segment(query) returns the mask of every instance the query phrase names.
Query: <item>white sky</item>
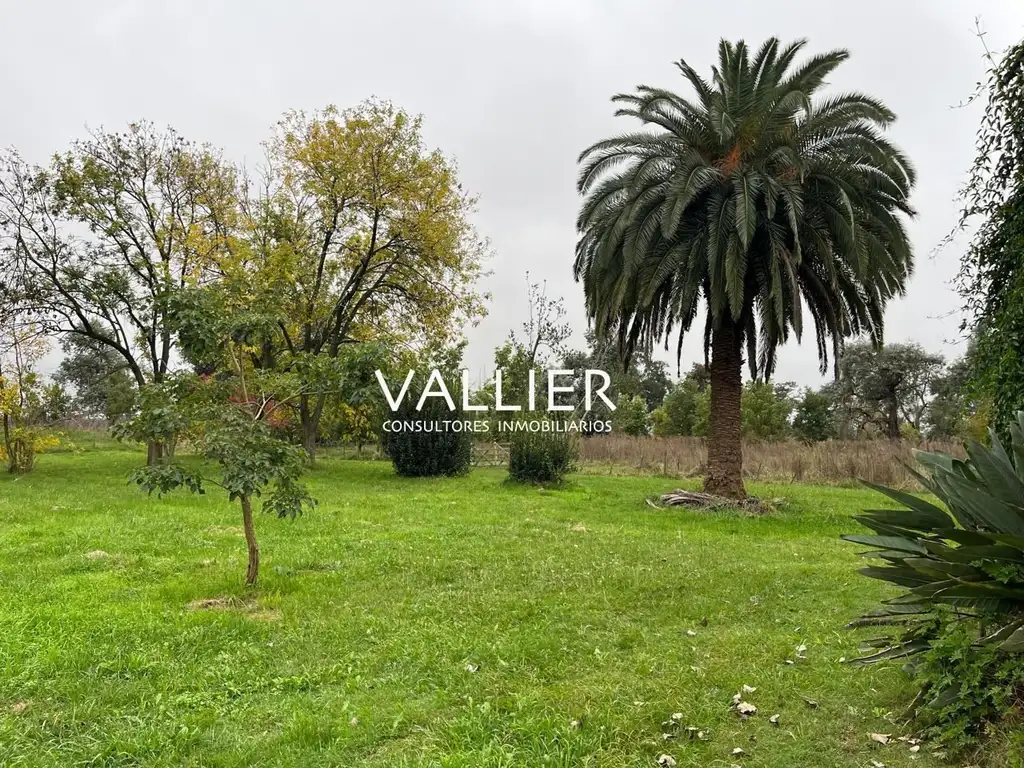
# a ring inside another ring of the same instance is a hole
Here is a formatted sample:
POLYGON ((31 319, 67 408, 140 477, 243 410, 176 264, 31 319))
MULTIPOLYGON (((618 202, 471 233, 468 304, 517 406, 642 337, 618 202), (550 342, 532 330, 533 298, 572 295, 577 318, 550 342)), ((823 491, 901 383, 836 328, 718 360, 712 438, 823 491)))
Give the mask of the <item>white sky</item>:
MULTIPOLYGON (((0 145, 14 145, 29 159, 42 161, 90 126, 116 128, 140 118, 174 126, 187 137, 220 145, 235 160, 259 160, 259 144, 284 109, 352 105, 373 94, 425 115, 427 140, 458 160, 466 187, 481 196, 477 227, 491 240, 496 254, 484 288, 494 294, 489 317, 470 333, 469 366, 476 376, 489 368, 493 347, 525 319, 525 272, 548 280, 549 294, 563 294, 582 345, 582 295, 571 274, 575 240, 575 157, 589 143, 630 127, 625 119, 613 119, 609 96, 642 83, 683 89, 672 62, 683 57, 705 73, 713 62, 718 39, 809 38, 811 52, 846 46, 853 56, 833 77, 836 88, 864 90, 883 99, 900 117, 892 133, 919 167, 919 185, 913 201, 921 215, 911 224, 918 266, 906 298, 892 304, 887 315, 887 341, 912 340, 955 357, 959 299, 949 286, 963 243, 929 256, 957 219, 956 192, 971 161, 979 108, 954 109, 984 75, 983 47, 974 34, 974 17, 980 16, 989 47, 999 51, 1024 36, 1024 4, 1018 0, 861 0, 855 3, 791 0, 733 0, 711 4, 670 0, 527 0, 516 3, 485 0, 287 2, 94 0, 90 3, 0 0, 4 37, 0 50, 0 145)), ((782 349, 776 378, 812 385, 820 382, 813 342, 782 349)), ((699 332, 684 347, 684 369, 701 356, 699 332)))

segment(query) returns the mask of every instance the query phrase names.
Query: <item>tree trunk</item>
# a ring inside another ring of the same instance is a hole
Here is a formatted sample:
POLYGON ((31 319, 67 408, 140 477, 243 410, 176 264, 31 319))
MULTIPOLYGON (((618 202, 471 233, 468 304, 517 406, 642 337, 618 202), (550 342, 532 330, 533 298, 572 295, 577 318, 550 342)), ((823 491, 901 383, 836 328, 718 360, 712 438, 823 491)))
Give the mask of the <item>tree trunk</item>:
POLYGON ((5 452, 8 458, 9 472, 13 473, 16 472, 16 460, 14 454, 13 442, 11 438, 11 431, 9 415, 5 413, 2 420, 4 445, 5 452))
POLYGON ((300 398, 299 410, 300 414, 301 438, 309 465, 314 465, 316 456, 318 420, 315 416, 316 409, 312 406, 309 396, 304 394, 300 398))
POLYGON ((155 466, 163 463, 164 455, 164 444, 159 441, 150 441, 147 445, 147 464, 150 466, 155 466))
POLYGON ((714 330, 712 340, 712 357, 710 369, 710 384, 711 396, 707 450, 707 467, 704 483, 704 492, 741 500, 746 496, 742 475, 741 400, 742 392, 742 369, 741 336, 735 323, 729 318, 725 318, 719 327, 714 330))
POLYGON ((250 496, 244 494, 240 499, 243 515, 244 530, 248 551, 248 564, 246 573, 245 584, 250 587, 257 582, 260 562, 259 549, 255 534, 252 506, 250 496))
POLYGON ((899 425, 898 410, 898 403, 894 398, 889 404, 887 411, 887 419, 886 428, 888 438, 893 441, 899 441, 901 437, 899 425))

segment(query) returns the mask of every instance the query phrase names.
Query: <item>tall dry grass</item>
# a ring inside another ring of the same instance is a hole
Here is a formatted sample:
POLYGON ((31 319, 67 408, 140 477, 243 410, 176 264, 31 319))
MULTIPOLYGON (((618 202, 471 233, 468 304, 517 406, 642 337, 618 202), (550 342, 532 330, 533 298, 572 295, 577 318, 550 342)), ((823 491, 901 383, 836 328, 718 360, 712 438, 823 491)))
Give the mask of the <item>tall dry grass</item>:
MULTIPOLYGON (((898 488, 917 488, 917 483, 906 467, 914 465, 913 453, 915 449, 944 452, 963 456, 960 444, 941 442, 924 442, 919 445, 885 440, 829 441, 808 445, 796 441, 776 442, 744 442, 743 454, 745 478, 756 481, 851 484, 860 479, 898 488)), ((588 471, 647 473, 678 477, 698 477, 703 474, 706 457, 705 440, 693 437, 636 437, 611 435, 586 438, 581 441, 581 460, 588 471)))

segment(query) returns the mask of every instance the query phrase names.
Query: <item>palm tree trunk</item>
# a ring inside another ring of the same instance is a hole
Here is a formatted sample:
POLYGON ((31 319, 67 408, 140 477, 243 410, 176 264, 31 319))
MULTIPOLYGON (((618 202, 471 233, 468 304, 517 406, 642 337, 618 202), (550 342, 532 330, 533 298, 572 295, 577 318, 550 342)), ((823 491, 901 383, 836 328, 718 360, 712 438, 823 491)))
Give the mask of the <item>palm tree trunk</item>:
POLYGON ((249 495, 242 495, 240 499, 243 515, 244 530, 248 553, 248 564, 246 573, 245 584, 252 587, 258 580, 260 556, 258 544, 256 540, 251 499, 249 495))
POLYGON ((742 392, 742 369, 741 336, 737 325, 727 317, 713 333, 710 378, 711 399, 707 448, 707 467, 704 483, 705 492, 740 500, 746 496, 742 475, 741 400, 742 392))

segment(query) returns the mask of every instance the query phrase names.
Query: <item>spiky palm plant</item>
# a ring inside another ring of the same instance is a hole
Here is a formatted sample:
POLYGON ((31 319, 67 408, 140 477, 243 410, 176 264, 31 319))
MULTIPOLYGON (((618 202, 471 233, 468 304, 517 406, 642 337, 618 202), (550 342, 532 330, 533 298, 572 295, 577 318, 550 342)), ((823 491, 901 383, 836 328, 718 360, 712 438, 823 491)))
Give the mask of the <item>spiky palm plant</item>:
POLYGON ((952 608, 954 620, 976 622, 988 627, 982 644, 998 644, 1002 651, 1024 653, 1024 410, 1008 428, 1012 439, 1008 449, 1001 443, 995 430, 990 430, 991 448, 971 440, 966 446, 967 460, 960 460, 945 454, 920 452, 915 457, 927 474, 914 473, 923 486, 945 504, 945 509, 915 495, 867 483, 904 507, 896 510, 869 510, 854 517, 875 533, 842 535, 842 539, 872 548, 863 554, 882 562, 860 569, 862 574, 907 588, 907 592, 885 602, 884 607, 853 622, 850 626, 898 625, 906 630, 898 638, 880 638, 868 644, 881 650, 857 661, 867 662, 912 656, 930 648, 935 636, 937 611, 942 607, 952 608))
POLYGON ((882 102, 858 92, 819 97, 825 79, 849 54, 840 49, 794 64, 805 40, 784 46, 772 37, 752 57, 745 43, 722 41, 710 83, 683 60, 677 66, 694 92, 692 99, 649 85, 612 99, 622 105, 615 114, 640 119, 645 129, 598 142, 581 154, 578 189, 584 197, 577 224, 580 235, 575 262, 575 278, 583 283, 588 313, 599 335, 617 334, 624 350, 647 347, 678 333, 677 357, 703 303, 705 358, 710 354, 711 395, 706 492, 743 497, 740 407, 744 347, 753 377, 771 377, 778 347, 793 333, 800 340, 806 308, 813 322, 822 371, 846 336, 865 333, 880 341, 886 300, 903 292, 913 261, 903 219, 914 214, 907 201, 916 176, 908 158, 882 135, 895 116, 882 102))
POLYGON ((939 506, 922 497, 874 485, 902 508, 867 510, 856 518, 872 532, 842 536, 849 541, 869 548, 862 554, 878 562, 860 569, 861 574, 904 588, 900 594, 884 601, 882 607, 850 623, 849 627, 891 627, 897 632, 865 641, 866 655, 853 661, 863 664, 901 659, 921 687, 913 709, 927 732, 955 747, 971 744, 988 724, 1018 710, 1024 674, 1024 463, 1024 412, 1018 412, 1015 423, 1006 425, 1012 441, 1004 445, 994 429, 990 433, 990 448, 973 441, 967 444, 965 461, 941 454, 918 453, 916 457, 923 471, 916 477, 943 505, 939 506))

